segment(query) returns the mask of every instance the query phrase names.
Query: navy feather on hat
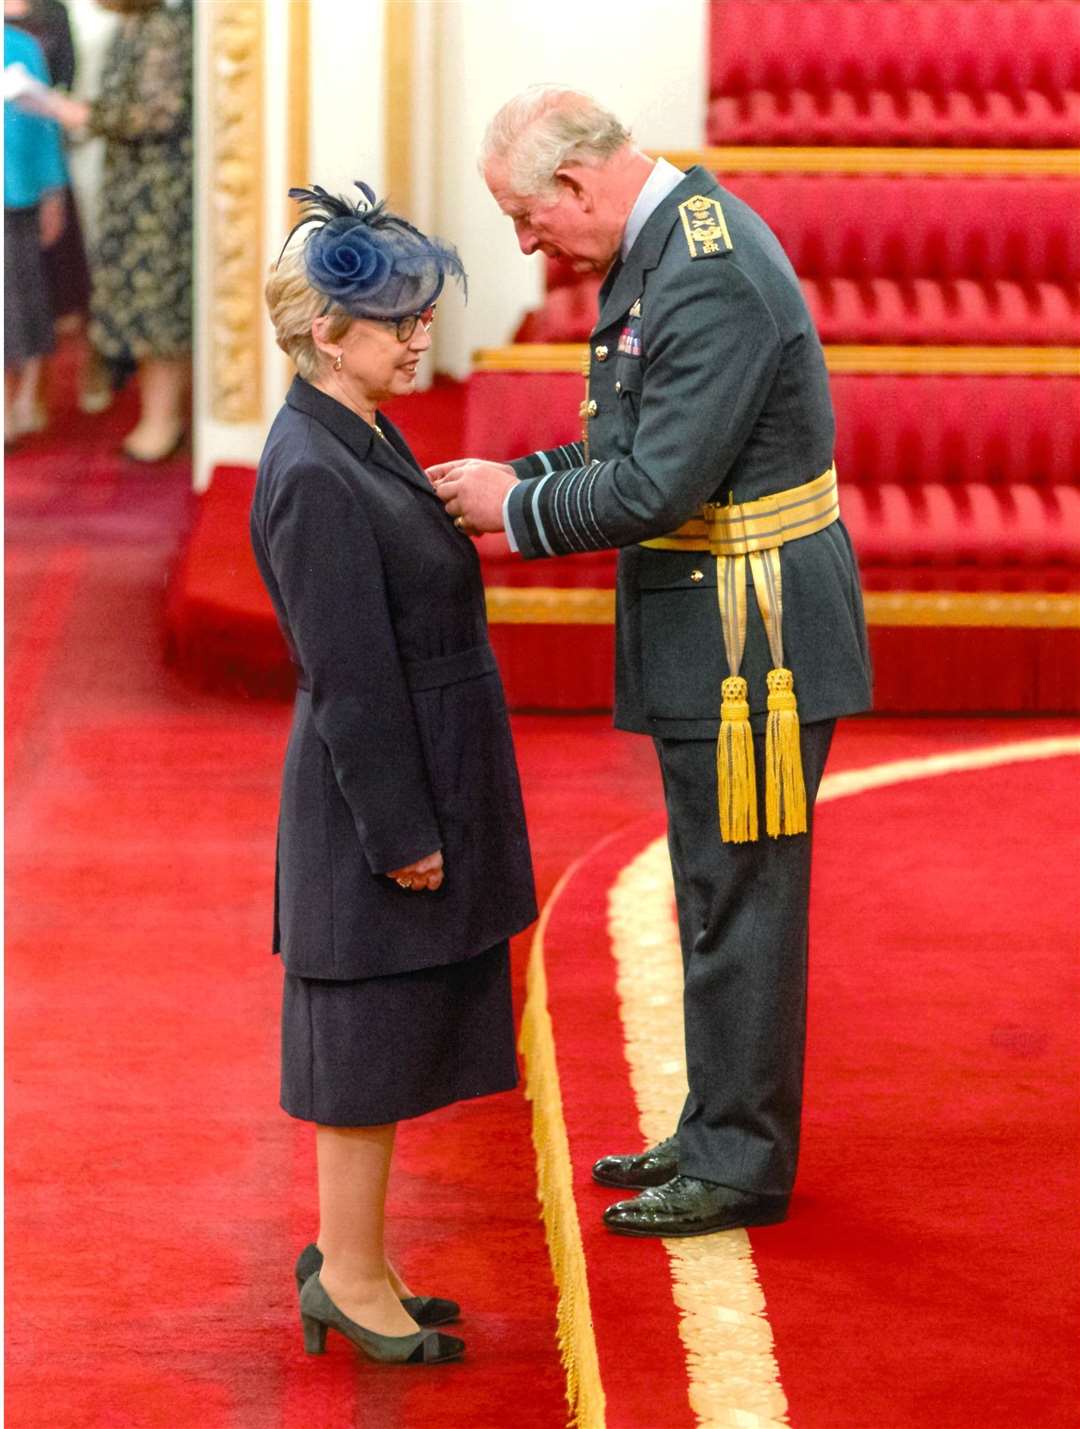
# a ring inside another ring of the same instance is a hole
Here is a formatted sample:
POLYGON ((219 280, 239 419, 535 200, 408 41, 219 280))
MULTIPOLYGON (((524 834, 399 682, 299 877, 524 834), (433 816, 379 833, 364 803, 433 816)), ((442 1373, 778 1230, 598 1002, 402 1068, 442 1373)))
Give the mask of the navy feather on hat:
POLYGON ((290 233, 282 252, 298 229, 308 224, 320 225, 306 238, 304 256, 308 280, 314 288, 354 317, 392 320, 421 312, 436 301, 449 274, 467 288, 465 271, 455 248, 426 236, 402 218, 388 211, 365 182, 355 181, 363 197, 354 204, 342 196, 333 196, 319 186, 289 189, 289 196, 300 201, 304 215, 290 233))

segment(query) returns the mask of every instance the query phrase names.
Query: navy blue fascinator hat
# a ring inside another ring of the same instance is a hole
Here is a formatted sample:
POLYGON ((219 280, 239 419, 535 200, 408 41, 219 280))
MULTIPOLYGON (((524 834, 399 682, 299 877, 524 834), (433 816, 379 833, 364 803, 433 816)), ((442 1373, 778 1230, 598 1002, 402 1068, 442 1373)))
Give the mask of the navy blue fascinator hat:
POLYGON ((354 317, 393 320, 421 312, 435 303, 449 274, 467 288, 465 271, 455 248, 426 236, 402 218, 388 211, 365 182, 355 181, 362 196, 355 204, 342 196, 333 196, 319 186, 289 189, 289 197, 300 201, 303 216, 287 237, 282 254, 296 232, 307 224, 320 225, 305 239, 304 256, 308 281, 319 292, 354 317))

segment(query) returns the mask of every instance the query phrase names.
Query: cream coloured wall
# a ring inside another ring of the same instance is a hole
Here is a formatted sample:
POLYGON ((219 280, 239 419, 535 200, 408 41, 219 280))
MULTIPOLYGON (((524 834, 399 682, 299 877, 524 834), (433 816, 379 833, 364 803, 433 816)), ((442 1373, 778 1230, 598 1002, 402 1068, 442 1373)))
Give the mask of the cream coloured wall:
POLYGON ((584 89, 619 115, 642 147, 693 147, 704 140, 706 93, 706 0, 545 0, 531 5, 508 0, 438 0, 421 8, 429 22, 439 21, 438 125, 435 140, 439 155, 437 216, 440 233, 458 244, 471 277, 468 309, 450 300, 441 308, 436 356, 439 368, 463 378, 469 371, 471 354, 477 347, 507 342, 524 313, 538 302, 542 289, 543 258, 526 259, 519 253, 509 222, 500 216, 476 171, 476 152, 488 120, 502 102, 530 84, 553 83, 584 89))
MULTIPOLYGON (((584 88, 618 113, 643 147, 693 146, 704 139, 707 0, 545 0, 531 7, 516 0, 390 0, 407 7, 412 40, 407 128, 411 129, 409 216, 458 245, 470 274, 469 306, 451 293, 440 307, 432 365, 459 378, 467 375, 475 348, 505 342, 542 293, 542 260, 524 258, 476 171, 476 152, 487 120, 505 99, 530 84, 549 82, 584 88)), ((339 192, 361 177, 382 193, 387 185, 386 0, 261 0, 263 35, 261 106, 263 139, 260 274, 276 254, 285 233, 290 114, 302 99, 289 64, 290 3, 310 15, 307 179, 339 192)), ((259 346, 261 381, 258 410, 239 422, 213 416, 212 309, 219 300, 209 236, 223 177, 214 150, 215 119, 210 106, 213 81, 229 58, 213 51, 211 12, 236 0, 196 0, 196 273, 195 428, 196 486, 205 486, 215 463, 254 461, 288 382, 288 365, 275 347, 266 317, 252 318, 250 341, 259 346)))

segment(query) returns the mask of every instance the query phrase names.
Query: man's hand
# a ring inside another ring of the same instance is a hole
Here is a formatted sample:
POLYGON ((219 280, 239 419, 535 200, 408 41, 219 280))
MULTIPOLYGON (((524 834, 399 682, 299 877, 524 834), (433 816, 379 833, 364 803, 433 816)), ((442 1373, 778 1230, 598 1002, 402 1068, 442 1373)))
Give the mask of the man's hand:
POLYGON ((436 465, 427 469, 427 474, 440 498, 457 525, 468 534, 503 531, 502 513, 506 494, 519 481, 510 465, 474 459, 460 459, 455 461, 436 465))
POLYGON ((405 867, 389 872, 385 876, 394 880, 400 887, 415 891, 428 890, 435 891, 442 885, 444 877, 443 856, 440 850, 405 867))

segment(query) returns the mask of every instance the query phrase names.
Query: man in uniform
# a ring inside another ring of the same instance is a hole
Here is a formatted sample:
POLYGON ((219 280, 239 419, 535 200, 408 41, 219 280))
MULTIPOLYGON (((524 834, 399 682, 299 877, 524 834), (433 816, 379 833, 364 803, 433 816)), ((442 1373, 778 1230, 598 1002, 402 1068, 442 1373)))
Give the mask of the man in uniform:
POLYGON ((485 182, 515 227, 522 252, 564 256, 581 271, 606 271, 593 333, 583 441, 501 464, 465 458, 429 472, 458 527, 471 533, 502 529, 526 560, 618 547, 615 725, 654 737, 663 779, 683 960, 688 1095, 674 1136, 641 1154, 603 1157, 593 1169, 597 1181, 642 1192, 604 1212, 611 1230, 634 1235, 694 1235, 784 1219, 795 1175, 801 1114, 812 808, 837 717, 869 708, 871 679, 856 562, 838 514, 832 409, 823 354, 793 270, 775 236, 759 216, 698 166, 685 173, 639 152, 617 118, 574 91, 543 89, 511 99, 490 124, 481 156, 485 182))

